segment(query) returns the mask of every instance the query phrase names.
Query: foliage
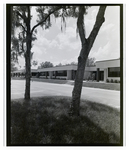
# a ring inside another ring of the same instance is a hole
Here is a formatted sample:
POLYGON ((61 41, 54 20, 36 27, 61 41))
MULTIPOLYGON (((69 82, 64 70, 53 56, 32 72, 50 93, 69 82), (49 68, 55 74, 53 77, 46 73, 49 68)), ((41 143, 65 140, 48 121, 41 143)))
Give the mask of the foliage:
MULTIPOLYGON (((38 16, 37 14, 38 18, 37 21, 36 19, 37 23, 38 23, 42 20, 47 16, 49 11, 50 11, 50 7, 48 6, 37 6, 36 8, 36 12, 38 12, 38 16)), ((51 24, 52 26, 50 19, 50 15, 47 20, 45 21, 47 22, 43 22, 43 23, 39 25, 42 26, 43 29, 49 29, 47 28, 51 27, 51 24)))
MULTIPOLYGON (((27 13, 27 6, 13 6, 12 20, 11 37, 11 55, 13 59, 14 60, 18 62, 18 56, 23 56, 24 58, 27 50, 27 46, 26 44, 28 40, 27 33, 27 28, 26 23, 27 19, 28 19, 26 15, 27 13)), ((36 29, 32 34, 31 40, 34 41, 37 39, 36 36, 36 29)), ((31 21, 31 18, 30 19, 31 21)), ((32 48, 32 45, 31 46, 32 48)))
POLYGON ((110 82, 113 83, 113 79, 112 78, 110 82))
POLYGON ((94 74, 90 73, 87 75, 87 79, 88 81, 91 80, 89 81, 93 80, 91 81, 95 80, 95 74, 93 73, 94 74))
MULTIPOLYGON (((88 57, 87 61, 86 62, 86 67, 91 67, 95 66, 95 58, 94 57, 90 58, 88 57)), ((68 63, 64 64, 66 65, 77 65, 79 63, 72 61, 74 62, 68 63)), ((64 66, 60 63, 57 65, 55 66, 64 66)))
MULTIPOLYGON (((80 54, 78 58, 78 67, 75 80, 75 84, 73 92, 73 102, 78 103, 80 97, 82 86, 83 77, 84 73, 85 65, 88 55, 96 37, 101 26, 104 21, 104 14, 106 6, 100 6, 100 7, 96 20, 95 24, 88 39, 85 38, 85 32, 84 19, 84 15, 85 13, 86 15, 88 6, 80 5, 82 6, 68 6, 64 5, 50 6, 41 6, 37 7, 36 12, 37 10, 38 14, 37 24, 30 29, 30 22, 32 17, 30 12, 30 8, 32 8, 28 5, 26 6, 22 5, 24 6, 15 6, 14 9, 15 18, 16 22, 15 21, 15 26, 23 30, 22 31, 18 38, 20 39, 21 43, 22 44, 18 45, 17 44, 18 54, 20 50, 20 46, 22 47, 21 51, 25 51, 24 47, 24 43, 25 41, 26 50, 25 54, 26 66, 26 82, 28 85, 26 84, 26 90, 25 97, 30 97, 30 69, 31 71, 30 62, 30 56, 34 30, 40 25, 44 28, 46 29, 50 27, 51 26, 50 15, 52 14, 56 17, 54 18, 61 17, 61 22, 64 23, 64 24, 66 28, 66 23, 65 18, 71 16, 77 18, 77 31, 79 34, 81 40, 82 48, 80 54)), ((78 109, 72 109, 76 112, 79 110, 79 106, 78 109)), ((44 64, 41 64, 41 68, 43 66, 44 69, 44 64)), ((61 31, 62 29, 62 23, 61 25, 61 31)))
POLYGON ((11 72, 18 70, 18 69, 19 68, 15 67, 15 63, 11 61, 11 72))
POLYGON ((32 63, 33 67, 34 66, 38 65, 38 61, 34 60, 32 63))
POLYGON ((42 19, 40 16, 40 21, 38 21, 38 23, 31 28, 31 21, 32 17, 31 14, 31 10, 32 6, 26 5, 20 5, 18 6, 11 6, 12 9, 11 14, 12 26, 11 39, 12 41, 11 46, 12 44, 11 49, 13 49, 13 54, 12 58, 16 58, 16 61, 18 61, 18 57, 19 55, 23 55, 25 58, 26 76, 25 95, 25 99, 28 100, 30 99, 30 87, 31 69, 31 62, 33 54, 31 51, 31 49, 33 44, 32 42, 37 39, 36 38, 35 33, 36 35, 37 31, 36 29, 38 26, 43 24, 47 28, 51 25, 49 19, 50 21, 50 15, 61 8, 63 7, 59 6, 55 6, 57 7, 51 6, 49 8, 49 6, 44 9, 46 11, 41 12, 42 14, 42 19), (18 35, 15 35, 15 28, 17 28, 18 35), (17 55, 16 56, 16 57, 13 56, 17 55))
MULTIPOLYGON (((61 18, 61 30, 62 32, 63 28, 66 28, 66 18, 68 17, 72 17, 77 18, 79 13, 79 6, 77 6, 73 5, 75 6, 70 5, 72 6, 68 5, 62 5, 58 6, 38 6, 36 9, 36 10, 38 13, 38 17, 37 21, 38 23, 46 17, 48 13, 54 12, 52 14, 54 15, 55 19, 57 18, 61 18), (54 11, 55 10, 57 11, 54 11)), ((51 18, 50 15, 44 24, 44 22, 41 24, 39 25, 41 25, 43 29, 49 29, 47 28, 51 27, 52 23, 51 25, 51 18)), ((87 10, 89 6, 85 5, 87 6, 84 6, 84 14, 87 14, 87 10)))
MULTIPOLYGON (((27 13, 28 9, 26 5, 25 7, 24 5, 22 6, 12 6, 12 18, 11 35, 11 40, 12 44, 11 49, 12 53, 10 54, 14 55, 11 57, 14 58, 18 61, 18 56, 20 55, 24 56, 26 52, 27 48, 25 47, 27 46, 26 43, 28 39, 27 34, 27 25, 26 27, 27 20, 32 19, 32 17, 30 14, 30 18, 28 18, 27 13), (18 35, 17 33, 16 31, 18 31, 18 35), (13 56, 15 55, 16 57, 13 56)), ((54 13, 56 11, 62 8, 64 6, 37 6, 36 8, 37 14, 38 12, 37 18, 38 16, 37 23, 35 26, 33 26, 30 32, 31 34, 31 41, 35 41, 37 39, 36 37, 37 31, 36 27, 40 25, 45 29, 49 28, 51 26, 50 19, 50 15, 54 13)), ((32 8, 32 6, 28 6, 31 8, 32 8)), ((32 46, 34 44, 31 44, 31 48, 32 46)), ((57 17, 56 14, 55 16, 57 17)))
POLYGON ((59 64, 54 67, 56 67, 63 66, 60 62, 59 64))
POLYGON ((88 56, 86 63, 86 67, 91 67, 95 66, 95 58, 94 57, 90 58, 88 56))
POLYGON ((56 64, 56 68, 58 66, 63 66, 68 65, 66 66, 73 65, 77 65, 77 62, 70 62, 72 63, 67 63, 64 65, 60 63, 57 65, 56 64))
POLYGON ((67 63, 64 65, 77 65, 77 62, 72 62, 71 63, 67 63))
POLYGON ((106 82, 109 82, 109 79, 106 79, 106 82))
POLYGON ((118 83, 117 79, 116 81, 115 79, 114 83, 118 83))
POLYGON ((51 62, 47 61, 40 63, 40 66, 38 66, 38 69, 47 68, 53 67, 54 66, 51 62))

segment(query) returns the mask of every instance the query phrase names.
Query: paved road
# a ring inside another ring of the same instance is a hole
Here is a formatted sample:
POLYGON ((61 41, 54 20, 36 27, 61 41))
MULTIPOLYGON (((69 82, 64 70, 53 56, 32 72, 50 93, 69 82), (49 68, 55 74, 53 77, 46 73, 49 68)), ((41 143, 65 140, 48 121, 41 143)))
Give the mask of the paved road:
MULTIPOLYGON (((82 90, 81 98, 87 100, 96 102, 108 105, 119 109, 120 107, 120 91, 109 90, 94 88, 83 87, 82 90)), ((62 84, 54 84, 50 83, 40 82, 33 81, 32 83, 31 81, 31 97, 49 96, 71 96, 72 91, 73 87, 72 85, 62 84)), ((11 83, 11 99, 23 98, 24 97, 25 87, 25 81, 21 80, 12 80, 11 83)))

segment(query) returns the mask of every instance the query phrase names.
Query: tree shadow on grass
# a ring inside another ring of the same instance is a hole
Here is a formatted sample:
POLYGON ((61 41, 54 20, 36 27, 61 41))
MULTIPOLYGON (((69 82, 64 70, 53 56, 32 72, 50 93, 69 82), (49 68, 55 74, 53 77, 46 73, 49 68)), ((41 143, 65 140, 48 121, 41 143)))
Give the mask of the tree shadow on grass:
POLYGON ((81 145, 111 145, 110 140, 110 135, 103 130, 98 126, 91 121, 87 116, 82 115, 79 117, 69 117, 67 111, 68 113, 69 107, 69 101, 64 101, 63 97, 60 101, 56 100, 51 102, 49 98, 44 99, 46 100, 40 101, 32 101, 32 103, 22 103, 24 104, 13 102, 11 105, 11 138, 11 145, 23 145, 21 146, 28 145, 81 145))
POLYGON ((52 136, 52 139, 51 143, 64 144, 76 144, 74 145, 80 144, 84 145, 91 144, 91 145, 98 144, 104 144, 109 143, 109 135, 102 130, 102 129, 97 126, 87 118, 88 117, 83 116, 72 118, 65 116, 62 115, 58 121, 56 123, 51 129, 50 132, 52 136))

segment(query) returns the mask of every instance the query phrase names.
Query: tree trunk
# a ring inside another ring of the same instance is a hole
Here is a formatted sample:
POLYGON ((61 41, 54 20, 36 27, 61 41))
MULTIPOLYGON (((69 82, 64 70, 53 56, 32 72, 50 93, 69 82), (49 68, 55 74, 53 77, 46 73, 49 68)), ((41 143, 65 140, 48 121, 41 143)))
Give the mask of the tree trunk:
MULTIPOLYGON (((84 57, 80 55, 78 58, 78 66, 75 79, 75 82, 72 94, 72 109, 73 107, 72 111, 72 114, 76 116, 79 116, 80 114, 80 100, 82 87, 84 74, 86 62, 86 60, 88 56, 88 54, 86 54, 85 57, 84 57)), ((84 46, 81 51, 83 51, 87 48, 85 46, 84 46)))
POLYGON ((104 14, 106 7, 107 6, 100 6, 100 7, 99 11, 97 15, 95 24, 88 39, 85 38, 84 21, 84 6, 80 6, 79 11, 79 15, 78 17, 77 24, 79 32, 80 40, 81 38, 82 48, 80 54, 78 58, 78 66, 76 75, 75 80, 74 86, 72 94, 72 99, 70 111, 70 115, 75 116, 79 116, 80 114, 80 100, 82 87, 84 74, 86 63, 86 61, 88 57, 90 51, 93 45, 95 39, 101 26, 104 21, 104 14))
POLYGON ((26 72, 26 76, 25 74, 26 79, 25 92, 25 100, 30 100, 30 85, 31 71, 31 61, 30 63, 31 59, 31 40, 30 25, 30 7, 28 6, 27 5, 28 9, 28 20, 26 26, 27 24, 27 41, 26 42, 27 48, 25 56, 25 60, 26 72))
POLYGON ((25 92, 25 100, 30 100, 30 81, 31 73, 30 60, 30 55, 28 50, 26 53, 26 59, 25 57, 26 65, 25 63, 26 69, 26 76, 25 74, 26 79, 25 92))

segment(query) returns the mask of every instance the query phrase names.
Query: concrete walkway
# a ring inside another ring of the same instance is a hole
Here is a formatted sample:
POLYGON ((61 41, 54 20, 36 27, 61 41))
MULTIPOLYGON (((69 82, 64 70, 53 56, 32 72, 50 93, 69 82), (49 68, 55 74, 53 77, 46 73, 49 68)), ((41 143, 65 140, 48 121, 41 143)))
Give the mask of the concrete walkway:
MULTIPOLYGON (((81 98, 85 100, 87 100, 99 103, 105 104, 109 106, 114 107, 119 109, 120 107, 120 91, 109 90, 94 88, 83 87, 82 90, 81 98)), ((72 94, 73 87, 72 85, 62 84, 56 84, 40 82, 33 81, 32 83, 31 81, 31 97, 51 96, 70 96, 71 98, 72 94)), ((23 80, 11 80, 11 99, 14 100, 12 99, 24 98, 25 86, 25 81, 23 80)))

